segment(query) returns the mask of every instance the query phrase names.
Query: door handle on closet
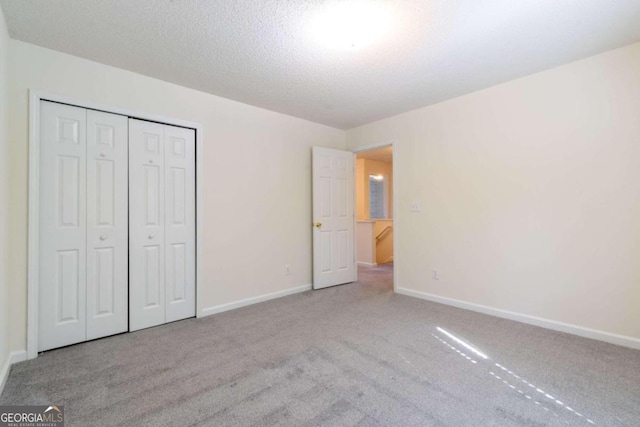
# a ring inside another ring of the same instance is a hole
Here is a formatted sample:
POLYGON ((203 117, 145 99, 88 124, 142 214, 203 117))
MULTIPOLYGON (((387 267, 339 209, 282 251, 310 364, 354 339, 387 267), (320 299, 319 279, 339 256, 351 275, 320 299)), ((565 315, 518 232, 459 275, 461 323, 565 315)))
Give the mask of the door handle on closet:
POLYGON ((102 235, 98 238, 103 241, 107 239, 107 236, 106 235, 102 235))
POLYGON ((153 234, 149 234, 148 237, 150 239, 152 239, 156 236, 153 234))

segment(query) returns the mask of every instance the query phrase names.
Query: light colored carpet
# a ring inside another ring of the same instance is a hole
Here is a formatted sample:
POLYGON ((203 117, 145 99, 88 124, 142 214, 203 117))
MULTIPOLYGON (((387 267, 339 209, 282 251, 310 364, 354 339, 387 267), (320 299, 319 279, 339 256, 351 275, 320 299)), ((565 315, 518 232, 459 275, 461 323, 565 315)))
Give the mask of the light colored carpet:
POLYGON ((574 426, 640 426, 640 352, 391 293, 391 266, 360 270, 360 282, 318 291, 311 291, 197 320, 193 319, 47 352, 36 359, 13 366, 0 404, 64 404, 69 426, 110 425, 201 425, 234 426, 268 425, 315 426, 574 426), (460 338, 487 356, 486 360, 452 338, 460 338))

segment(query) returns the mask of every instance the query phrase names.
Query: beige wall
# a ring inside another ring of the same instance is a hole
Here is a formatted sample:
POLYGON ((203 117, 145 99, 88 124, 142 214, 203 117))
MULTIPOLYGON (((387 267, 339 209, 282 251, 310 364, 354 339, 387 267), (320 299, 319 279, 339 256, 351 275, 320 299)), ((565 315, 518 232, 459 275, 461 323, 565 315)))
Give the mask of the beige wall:
MULTIPOLYGON (((9 39, 2 10, 0 8, 0 375, 9 358, 10 347, 9 340, 9 314, 8 285, 9 281, 8 272, 9 262, 8 258, 9 248, 8 232, 9 228, 9 194, 10 188, 8 171, 10 162, 8 140, 7 88, 8 84, 8 49, 9 39)), ((0 393, 2 389, 2 376, 0 376, 0 393)))
POLYGON ((387 206, 387 218, 393 218, 393 167, 392 163, 368 159, 357 159, 356 164, 356 216, 358 220, 369 219, 369 185, 369 175, 380 175, 384 176, 386 186, 388 191, 387 206))
POLYGON ((640 44, 635 44, 441 103, 360 127, 347 132, 347 144, 352 149, 394 139, 394 161, 398 209, 395 214, 397 239, 396 260, 398 287, 429 294, 640 339, 640 44), (421 211, 413 214, 408 209, 412 200, 421 202, 421 211), (431 269, 440 269, 440 280, 431 280, 431 269))
POLYGON ((356 236, 356 259, 358 263, 369 266, 376 264, 376 256, 375 237, 374 230, 376 222, 371 220, 359 220, 356 224, 356 228, 355 232, 356 236))
POLYGON ((365 178, 364 169, 365 159, 356 159, 356 216, 357 220, 365 220, 369 219, 368 194, 369 186, 368 181, 365 183, 365 178))
POLYGON ((11 204, 11 291, 12 349, 20 350, 26 347, 27 199, 27 162, 28 88, 35 89, 125 108, 202 123, 204 139, 202 156, 203 222, 199 229, 204 261, 198 310, 311 283, 311 217, 310 146, 317 145, 345 149, 345 132, 299 119, 257 108, 25 43, 12 40, 10 44, 11 66, 10 72, 11 204), (285 264, 291 265, 291 275, 284 275, 285 264))

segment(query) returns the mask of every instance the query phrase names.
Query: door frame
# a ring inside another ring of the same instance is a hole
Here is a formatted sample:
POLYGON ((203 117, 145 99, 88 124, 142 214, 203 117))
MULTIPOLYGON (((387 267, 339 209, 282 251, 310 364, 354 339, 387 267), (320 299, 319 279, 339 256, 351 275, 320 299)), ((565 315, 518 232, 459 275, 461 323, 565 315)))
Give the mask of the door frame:
POLYGON ((203 211, 201 177, 202 170, 200 153, 202 149, 203 139, 203 126, 199 123, 174 118, 151 114, 129 109, 78 99, 62 95, 29 89, 29 124, 28 141, 29 157, 28 188, 28 238, 27 313, 27 359, 34 359, 38 356, 39 272, 39 212, 40 132, 40 101, 50 101, 88 109, 126 116, 132 118, 192 129, 196 130, 196 157, 195 161, 196 173, 196 242, 195 246, 196 266, 196 317, 201 317, 201 311, 199 305, 199 284, 202 276, 201 243, 203 211))
MULTIPOLYGON (((361 152, 374 150, 388 147, 392 147, 393 151, 392 176, 392 185, 393 199, 392 203, 393 213, 393 259, 394 263, 393 274, 393 290, 396 294, 398 286, 398 269, 396 268, 397 252, 397 222, 398 206, 397 187, 395 165, 397 142, 395 139, 390 139, 368 145, 351 148, 351 150, 356 156, 356 162, 357 160, 357 154, 361 152)), ((354 178, 354 206, 357 206, 357 200, 356 181, 354 178)), ((356 255, 356 234, 354 232, 354 258, 356 255)), ((356 220, 356 227, 357 225, 357 218, 356 220)))

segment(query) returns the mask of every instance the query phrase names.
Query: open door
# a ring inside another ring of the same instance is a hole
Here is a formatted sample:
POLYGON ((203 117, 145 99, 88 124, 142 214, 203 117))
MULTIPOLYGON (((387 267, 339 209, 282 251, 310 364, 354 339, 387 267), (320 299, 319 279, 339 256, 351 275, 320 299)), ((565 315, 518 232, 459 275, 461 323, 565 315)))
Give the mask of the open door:
POLYGON ((356 266, 354 240, 355 217, 354 212, 354 154, 351 152, 321 147, 312 147, 313 234, 313 288, 318 289, 356 281, 356 266))

